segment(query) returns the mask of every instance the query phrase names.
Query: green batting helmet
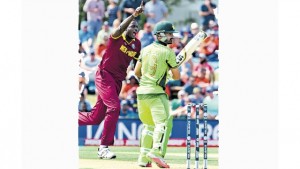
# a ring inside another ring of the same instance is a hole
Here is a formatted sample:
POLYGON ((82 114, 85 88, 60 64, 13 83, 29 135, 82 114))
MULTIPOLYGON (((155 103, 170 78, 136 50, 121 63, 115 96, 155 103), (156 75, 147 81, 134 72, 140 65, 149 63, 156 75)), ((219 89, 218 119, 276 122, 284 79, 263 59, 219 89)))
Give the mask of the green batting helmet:
POLYGON ((158 22, 155 26, 154 29, 154 33, 155 35, 159 33, 177 33, 177 30, 176 32, 174 26, 171 22, 167 21, 160 21, 162 22, 158 22))

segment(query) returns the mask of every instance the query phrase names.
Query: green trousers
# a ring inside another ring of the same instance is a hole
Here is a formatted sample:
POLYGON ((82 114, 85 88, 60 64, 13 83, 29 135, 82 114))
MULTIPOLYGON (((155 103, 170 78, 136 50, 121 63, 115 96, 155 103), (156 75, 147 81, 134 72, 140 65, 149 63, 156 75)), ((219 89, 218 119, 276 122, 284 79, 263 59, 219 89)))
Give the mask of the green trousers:
POLYGON ((151 151, 151 152, 164 157, 166 153, 168 141, 171 134, 173 122, 173 116, 170 115, 170 110, 168 96, 165 94, 141 94, 137 96, 138 100, 139 117, 142 122, 144 126, 141 136, 140 141, 140 152, 139 161, 147 162, 146 154, 151 151))

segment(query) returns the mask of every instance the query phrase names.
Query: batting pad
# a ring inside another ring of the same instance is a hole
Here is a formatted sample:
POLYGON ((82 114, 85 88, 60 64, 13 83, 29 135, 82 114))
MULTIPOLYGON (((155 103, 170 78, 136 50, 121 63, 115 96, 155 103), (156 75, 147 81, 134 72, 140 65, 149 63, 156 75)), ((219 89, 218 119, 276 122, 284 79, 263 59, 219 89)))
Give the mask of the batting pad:
POLYGON ((143 153, 142 150, 147 149, 145 150, 153 148, 152 147, 153 140, 153 136, 154 126, 144 124, 144 128, 143 128, 141 137, 140 141, 141 149, 141 153, 143 153))
POLYGON ((163 156, 163 150, 164 150, 167 148, 164 146, 168 143, 164 143, 169 141, 168 140, 169 137, 166 132, 167 130, 167 128, 166 123, 159 123, 161 124, 156 124, 153 135, 153 152, 157 153, 162 156, 163 156))
POLYGON ((140 140, 140 149, 139 162, 147 163, 146 162, 148 161, 146 155, 151 150, 153 142, 153 136, 154 126, 144 124, 144 128, 143 128, 140 140))

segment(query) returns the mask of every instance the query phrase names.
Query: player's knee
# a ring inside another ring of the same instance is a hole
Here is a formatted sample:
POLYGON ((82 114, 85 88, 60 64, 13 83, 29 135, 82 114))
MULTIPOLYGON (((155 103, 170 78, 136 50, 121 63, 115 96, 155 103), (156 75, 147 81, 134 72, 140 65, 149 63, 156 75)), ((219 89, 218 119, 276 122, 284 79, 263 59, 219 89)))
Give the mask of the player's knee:
POLYGON ((107 112, 120 112, 121 108, 121 106, 119 102, 115 103, 114 103, 107 106, 107 112))
POLYGON ((149 131, 154 131, 155 126, 154 125, 150 125, 144 124, 144 129, 148 130, 149 131))
POLYGON ((149 125, 144 124, 144 128, 142 132, 142 135, 146 135, 153 136, 153 133, 155 126, 149 125))

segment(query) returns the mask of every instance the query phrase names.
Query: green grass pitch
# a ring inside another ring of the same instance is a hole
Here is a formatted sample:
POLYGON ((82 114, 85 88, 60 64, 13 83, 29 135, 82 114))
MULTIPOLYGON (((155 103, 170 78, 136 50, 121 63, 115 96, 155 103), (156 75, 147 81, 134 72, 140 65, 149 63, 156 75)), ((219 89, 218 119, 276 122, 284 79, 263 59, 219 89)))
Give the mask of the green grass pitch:
MULTIPOLYGON (((142 168, 137 165, 137 160, 139 152, 139 147, 135 146, 111 146, 110 149, 116 154, 117 158, 112 160, 100 159, 97 156, 97 146, 79 146, 79 163, 80 169, 129 169, 142 168)), ((186 169, 186 147, 168 147, 166 156, 165 157, 166 162, 170 165, 170 168, 179 169, 186 169)), ((208 147, 208 169, 218 169, 218 147, 208 147)), ((191 147, 191 168, 194 168, 195 147, 191 147)), ((203 147, 200 147, 200 164, 199 169, 203 167, 203 147)), ((154 164, 152 164, 152 168, 159 168, 154 164)))

